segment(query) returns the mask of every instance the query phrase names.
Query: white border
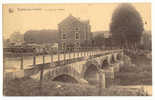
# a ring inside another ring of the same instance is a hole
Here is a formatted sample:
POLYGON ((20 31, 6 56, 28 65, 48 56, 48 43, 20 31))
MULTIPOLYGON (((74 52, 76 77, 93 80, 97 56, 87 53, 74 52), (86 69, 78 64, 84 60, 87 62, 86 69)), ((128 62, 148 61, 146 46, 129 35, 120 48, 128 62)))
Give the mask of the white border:
MULTIPOLYGON (((154 33, 153 25, 155 28, 154 23, 154 19, 153 19, 155 16, 155 11, 153 14, 153 10, 155 10, 155 0, 4 0, 0 0, 0 23, 1 21, 0 27, 1 25, 0 30, 0 53, 1 51, 0 56, 0 62, 3 62, 2 41, 2 4, 7 3, 112 3, 129 2, 133 3, 138 2, 151 2, 152 4, 152 33, 154 33)), ((108 96, 94 97, 95 96, 87 97, 79 97, 75 96, 71 97, 59 97, 61 98, 54 96, 56 97, 7 97, 3 96, 2 92, 3 90, 2 84, 3 76, 3 63, 0 63, 0 75, 1 73, 0 78, 0 100, 9 100, 7 99, 15 100, 19 99, 30 100, 35 100, 33 99, 42 100, 40 99, 49 100, 57 100, 61 99, 66 100, 77 100, 81 99, 84 100, 88 99, 92 100, 97 99, 104 100, 102 99, 109 100, 114 100, 112 99, 119 100, 125 100, 123 99, 127 100, 131 99, 133 100, 137 99, 135 100, 155 100, 155 97, 153 96, 147 97, 143 97, 123 96, 125 97, 119 96, 120 97, 112 96, 113 97, 108 96)), ((155 38, 153 34, 152 35, 152 44, 154 44, 155 40, 154 40, 155 38)), ((155 62, 155 60, 153 56, 151 57, 153 57, 152 62, 154 62, 155 62)), ((155 46, 153 46, 152 48, 152 52, 154 50, 155 46)), ((153 73, 153 79, 155 74, 153 73)), ((153 67, 154 67, 154 63, 153 64, 152 68, 153 67)), ((154 52, 151 53, 154 55, 154 52)), ((153 72, 154 72, 154 68, 153 68, 153 72)), ((154 92, 153 91, 153 94, 154 96, 154 92)), ((154 89, 152 90, 154 91, 154 89)))

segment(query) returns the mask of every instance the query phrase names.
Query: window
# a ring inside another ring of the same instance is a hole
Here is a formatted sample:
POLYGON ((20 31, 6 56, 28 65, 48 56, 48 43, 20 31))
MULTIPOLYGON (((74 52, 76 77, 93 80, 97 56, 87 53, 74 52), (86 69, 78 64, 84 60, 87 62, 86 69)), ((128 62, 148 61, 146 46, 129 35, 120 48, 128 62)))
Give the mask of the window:
POLYGON ((76 26, 75 31, 78 31, 80 29, 77 27, 76 26))
POLYGON ((79 38, 79 32, 75 32, 75 39, 78 40, 79 38))
POLYGON ((62 39, 66 39, 66 34, 64 33, 62 33, 62 39))
POLYGON ((65 49, 66 45, 65 43, 62 43, 62 49, 65 49))
POLYGON ((79 41, 78 43, 77 41, 75 45, 77 46, 75 47, 77 47, 81 46, 80 45, 79 41))

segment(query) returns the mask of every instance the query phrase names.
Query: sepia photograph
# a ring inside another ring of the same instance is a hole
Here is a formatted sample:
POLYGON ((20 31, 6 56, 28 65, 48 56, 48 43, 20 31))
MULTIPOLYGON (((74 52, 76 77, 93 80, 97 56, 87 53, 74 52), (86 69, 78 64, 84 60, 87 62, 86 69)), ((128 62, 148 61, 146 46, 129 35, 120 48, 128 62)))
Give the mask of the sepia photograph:
POLYGON ((151 3, 144 2, 142 3, 76 3, 46 4, 41 3, 39 4, 2 4, 2 19, 3 59, 3 96, 152 96, 152 24, 151 3))

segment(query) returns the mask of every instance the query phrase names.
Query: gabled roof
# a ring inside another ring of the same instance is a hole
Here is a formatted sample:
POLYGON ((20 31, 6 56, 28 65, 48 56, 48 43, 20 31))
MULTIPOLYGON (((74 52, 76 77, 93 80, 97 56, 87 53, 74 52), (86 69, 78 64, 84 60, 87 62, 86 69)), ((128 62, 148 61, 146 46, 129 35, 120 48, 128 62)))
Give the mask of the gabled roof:
POLYGON ((75 17, 70 14, 68 17, 61 21, 58 25, 61 25, 67 22, 73 21, 77 21, 83 24, 89 24, 89 20, 80 20, 80 19, 75 17))
POLYGON ((64 24, 64 23, 72 21, 76 21, 80 22, 77 18, 71 15, 68 16, 68 17, 61 21, 58 25, 64 24))

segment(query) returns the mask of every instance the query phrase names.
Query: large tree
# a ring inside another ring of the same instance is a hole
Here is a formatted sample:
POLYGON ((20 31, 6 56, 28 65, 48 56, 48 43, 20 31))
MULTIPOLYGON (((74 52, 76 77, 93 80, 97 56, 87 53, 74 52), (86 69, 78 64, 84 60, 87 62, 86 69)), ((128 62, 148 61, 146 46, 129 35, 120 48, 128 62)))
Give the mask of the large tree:
POLYGON ((110 26, 110 31, 112 34, 112 38, 114 41, 115 45, 124 46, 129 45, 127 46, 132 46, 140 42, 140 40, 142 33, 144 29, 143 27, 143 23, 140 15, 136 9, 130 4, 123 3, 125 4, 120 4, 115 10, 112 16, 112 20, 110 26))
POLYGON ((101 34, 94 36, 94 40, 95 46, 100 47, 102 47, 104 44, 104 34, 101 34))

